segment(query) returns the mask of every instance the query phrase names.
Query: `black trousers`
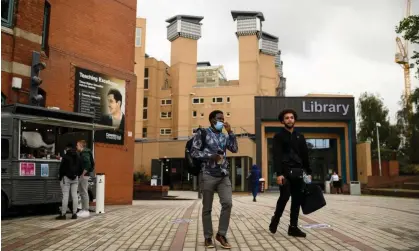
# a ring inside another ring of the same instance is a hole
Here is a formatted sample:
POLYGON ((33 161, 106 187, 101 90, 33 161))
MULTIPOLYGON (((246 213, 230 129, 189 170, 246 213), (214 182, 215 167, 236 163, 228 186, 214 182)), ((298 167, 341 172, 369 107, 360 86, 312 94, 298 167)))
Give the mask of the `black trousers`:
POLYGON ((280 196, 277 202, 275 213, 275 217, 281 218, 287 203, 290 197, 292 198, 291 201, 290 224, 292 226, 298 226, 298 220, 300 208, 302 202, 303 196, 303 187, 304 183, 303 179, 289 180, 291 179, 285 179, 285 184, 280 186, 280 196))

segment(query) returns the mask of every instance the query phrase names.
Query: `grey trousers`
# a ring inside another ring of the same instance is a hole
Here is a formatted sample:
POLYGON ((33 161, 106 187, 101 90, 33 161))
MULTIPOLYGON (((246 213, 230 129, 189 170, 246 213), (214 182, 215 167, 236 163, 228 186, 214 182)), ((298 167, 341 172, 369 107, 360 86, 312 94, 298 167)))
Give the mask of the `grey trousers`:
POLYGON ((62 202, 61 214, 66 216, 67 211, 70 192, 71 192, 72 200, 72 204, 73 214, 77 213, 78 199, 77 191, 78 185, 78 178, 72 180, 64 176, 60 182, 61 187, 63 195, 62 202))
POLYGON ((201 173, 200 186, 201 191, 202 189, 203 206, 202 213, 203 229, 205 238, 212 238, 213 236, 212 219, 211 215, 212 211, 214 192, 218 193, 220 200, 221 207, 221 211, 218 230, 219 235, 226 236, 228 229, 229 225, 232 206, 232 187, 231 182, 228 176, 222 177, 214 177, 210 175, 201 173))
POLYGON ((89 176, 80 176, 79 183, 79 191, 81 199, 82 209, 82 210, 89 211, 89 201, 88 188, 88 184, 89 176))

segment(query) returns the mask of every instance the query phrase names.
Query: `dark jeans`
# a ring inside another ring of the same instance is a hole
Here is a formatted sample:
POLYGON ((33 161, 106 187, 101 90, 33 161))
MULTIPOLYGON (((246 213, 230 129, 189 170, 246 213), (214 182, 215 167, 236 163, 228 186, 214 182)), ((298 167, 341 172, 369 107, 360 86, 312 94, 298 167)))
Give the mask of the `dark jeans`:
POLYGON ((277 202, 275 213, 275 217, 281 218, 286 205, 291 195, 292 198, 291 201, 290 224, 292 226, 298 226, 298 220, 300 208, 302 202, 303 196, 303 192, 302 192, 304 181, 301 179, 294 180, 286 179, 284 185, 280 186, 280 196, 277 202))
POLYGON ((252 193, 254 198, 256 198, 257 195, 259 191, 259 182, 256 183, 255 181, 253 184, 252 182, 252 193))

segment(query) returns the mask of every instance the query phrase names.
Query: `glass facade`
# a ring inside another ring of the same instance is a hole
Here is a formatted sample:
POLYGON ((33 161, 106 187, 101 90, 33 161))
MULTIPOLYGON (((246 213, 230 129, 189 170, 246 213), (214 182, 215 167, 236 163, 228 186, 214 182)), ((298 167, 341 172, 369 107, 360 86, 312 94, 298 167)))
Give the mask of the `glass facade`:
MULTIPOLYGON (((337 141, 336 139, 306 139, 309 150, 309 158, 310 166, 313 172, 312 175, 312 182, 323 186, 325 181, 329 179, 333 171, 338 171, 338 162, 337 158, 338 154, 337 141)), ((274 189, 278 187, 276 183, 276 174, 273 165, 272 138, 267 139, 268 149, 268 173, 269 171, 268 179, 269 189, 274 189)))
MULTIPOLYGON (((171 190, 193 190, 194 186, 194 176, 188 173, 186 163, 184 158, 167 158, 169 159, 152 160, 158 164, 152 169, 152 175, 161 176, 162 167, 163 169, 163 183, 165 186, 169 186, 171 190)), ((248 191, 248 183, 246 179, 251 168, 252 162, 252 158, 248 157, 227 157, 230 164, 230 178, 232 185, 233 191, 248 191)), ((196 186, 199 184, 195 184, 196 186)))

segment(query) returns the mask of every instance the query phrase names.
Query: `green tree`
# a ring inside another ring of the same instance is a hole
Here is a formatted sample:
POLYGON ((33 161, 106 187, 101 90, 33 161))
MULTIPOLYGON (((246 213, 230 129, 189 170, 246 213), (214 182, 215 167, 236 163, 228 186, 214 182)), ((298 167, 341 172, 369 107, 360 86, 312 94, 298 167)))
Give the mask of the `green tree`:
MULTIPOLYGON (((403 38, 413 44, 419 44, 419 15, 412 15, 400 21, 398 26, 396 26, 396 33, 401 34, 403 38)), ((415 60, 416 68, 416 77, 419 78, 419 52, 415 51, 414 51, 412 56, 411 59, 415 60)))
POLYGON ((390 125, 389 128, 389 133, 388 137, 385 142, 385 146, 386 145, 388 149, 396 151, 397 150, 399 150, 401 142, 401 133, 399 127, 396 125, 390 125))
POLYGON ((358 101, 357 107, 358 109, 357 113, 359 120, 359 130, 357 135, 358 141, 365 141, 370 140, 372 145, 372 149, 376 148, 376 123, 380 123, 382 127, 378 127, 380 139, 380 147, 385 148, 388 143, 390 132, 390 124, 388 118, 389 109, 385 107, 381 98, 377 95, 370 94, 366 92, 362 93, 358 101))
POLYGON ((412 93, 407 103, 403 96, 401 103, 402 108, 398 111, 397 116, 397 124, 401 133, 403 136, 403 141, 401 149, 400 155, 407 158, 407 162, 411 164, 419 164, 419 88, 416 88, 412 93), (412 111, 410 114, 409 110, 412 111))

